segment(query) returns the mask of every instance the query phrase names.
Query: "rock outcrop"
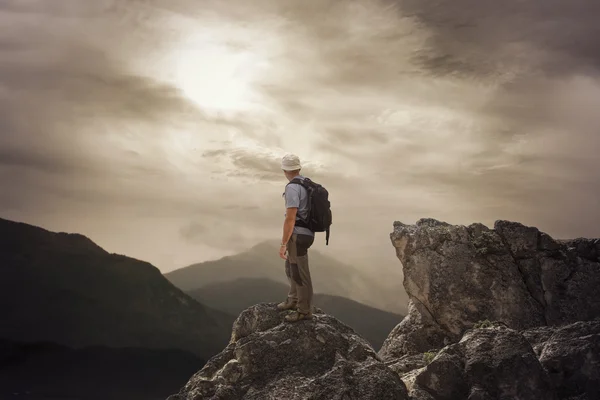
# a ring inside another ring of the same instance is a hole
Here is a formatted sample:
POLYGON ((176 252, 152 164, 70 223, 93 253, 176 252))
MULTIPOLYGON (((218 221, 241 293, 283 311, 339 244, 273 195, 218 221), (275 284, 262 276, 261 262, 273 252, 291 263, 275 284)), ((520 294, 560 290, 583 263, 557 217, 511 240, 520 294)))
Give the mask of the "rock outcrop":
POLYGON ((413 226, 396 223, 391 238, 404 269, 404 286, 410 298, 409 313, 392 331, 378 354, 354 330, 318 309, 313 320, 286 324, 274 304, 264 303, 245 309, 234 323, 231 339, 224 351, 210 360, 180 391, 167 400, 231 400, 310 399, 505 400, 596 400, 600 398, 600 298, 596 289, 600 284, 600 241, 588 239, 558 241, 534 228, 499 220, 493 230, 482 225, 456 226, 430 219, 423 219, 413 226))
POLYGON ((582 322, 584 321, 561 327, 544 327, 536 328, 522 332, 532 346, 542 365, 550 377, 560 399, 600 399, 600 321, 582 322))
POLYGON ((549 378, 525 337, 518 332, 500 325, 487 328, 475 329, 466 333, 460 342, 446 347, 439 352, 427 367, 420 370, 415 376, 411 393, 413 400, 452 400, 463 399, 476 400, 492 399, 553 400, 557 398, 549 378))
POLYGON ((312 320, 289 323, 282 320, 285 314, 277 311, 274 303, 263 303, 249 308, 242 312, 234 324, 230 343, 221 353, 210 360, 203 369, 194 375, 178 394, 170 396, 168 400, 234 400, 238 399, 251 400, 284 399, 289 400, 312 399, 353 400, 408 399, 406 388, 400 378, 383 364, 368 343, 350 328, 334 318, 317 310, 312 320))
POLYGON ((459 342, 430 353, 431 360, 424 366, 403 374, 412 400, 494 399, 547 400, 563 399, 591 400, 600 399, 600 321, 579 322, 562 327, 540 327, 518 332, 499 323, 493 323, 467 331, 459 342))
POLYGON ((387 366, 401 376, 410 391, 411 399, 450 399, 598 399, 598 381, 600 374, 598 340, 600 300, 597 290, 600 284, 600 239, 555 240, 537 229, 513 222, 497 221, 493 230, 481 224, 456 226, 431 219, 421 219, 414 226, 395 222, 391 239, 404 270, 404 286, 410 298, 409 313, 390 334, 379 353, 387 366))
POLYGON ((430 219, 422 219, 415 225, 405 225, 396 221, 391 238, 404 269, 404 286, 410 298, 409 315, 387 340, 381 351, 382 356, 402 356, 457 342, 465 331, 481 320, 501 321, 511 328, 521 330, 534 327, 560 325, 592 319, 600 315, 600 296, 596 295, 600 282, 600 240, 580 239, 569 241, 557 241, 536 229, 512 222, 497 221, 493 230, 479 224, 456 226, 430 219))

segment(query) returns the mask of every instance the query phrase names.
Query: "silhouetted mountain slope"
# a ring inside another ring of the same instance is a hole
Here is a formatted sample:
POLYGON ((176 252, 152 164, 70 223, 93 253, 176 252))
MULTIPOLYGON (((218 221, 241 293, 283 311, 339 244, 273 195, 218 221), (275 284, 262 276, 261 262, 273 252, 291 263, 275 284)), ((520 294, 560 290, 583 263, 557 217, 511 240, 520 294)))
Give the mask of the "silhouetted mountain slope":
MULTIPOLYGON (((264 278, 283 283, 287 283, 282 260, 277 255, 279 245, 275 240, 261 243, 244 252, 212 261, 195 264, 168 273, 164 276, 182 290, 187 291, 217 283, 230 281, 242 278, 264 278)), ((391 299, 398 300, 399 309, 403 308, 400 289, 392 289, 384 287, 374 279, 372 270, 366 270, 342 263, 315 250, 311 250, 309 254, 314 290, 318 292, 341 296, 373 306, 380 304, 390 304, 391 299)))
POLYGON ((40 399, 156 400, 162 400, 185 383, 194 373, 204 365, 204 360, 189 352, 178 350, 156 350, 133 348, 88 347, 81 349, 74 349, 51 343, 20 343, 0 340, 0 399, 16 399, 36 400, 40 399))
POLYGON ((176 348, 187 350, 206 358, 220 350, 228 341, 233 317, 219 311, 209 309, 192 299, 165 279, 157 268, 146 262, 107 252, 82 235, 51 232, 31 225, 0 219, 0 308, 2 312, 0 338, 29 342, 49 341, 75 347, 102 345, 113 347, 176 348))
MULTIPOLYGON (((249 278, 214 284, 187 292, 189 295, 206 305, 220 309, 230 314, 238 315, 245 309, 258 303, 278 301, 285 299, 288 289, 285 284, 262 278, 249 278)), ((353 328, 362 336, 369 341, 376 350, 380 348, 390 331, 402 320, 403 316, 383 311, 343 297, 324 294, 314 294, 314 305, 320 308, 325 312, 332 315, 353 328)))

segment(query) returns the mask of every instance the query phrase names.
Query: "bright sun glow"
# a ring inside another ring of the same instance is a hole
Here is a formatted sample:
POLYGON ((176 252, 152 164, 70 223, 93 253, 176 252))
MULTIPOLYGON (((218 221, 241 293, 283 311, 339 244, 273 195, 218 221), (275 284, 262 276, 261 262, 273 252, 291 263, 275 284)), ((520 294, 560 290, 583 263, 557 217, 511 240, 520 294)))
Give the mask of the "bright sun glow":
POLYGON ((267 65, 259 56, 248 50, 243 50, 217 43, 208 43, 201 41, 190 42, 176 52, 175 83, 189 99, 195 103, 204 111, 210 113, 233 113, 251 110, 259 106, 259 98, 255 85, 267 65))

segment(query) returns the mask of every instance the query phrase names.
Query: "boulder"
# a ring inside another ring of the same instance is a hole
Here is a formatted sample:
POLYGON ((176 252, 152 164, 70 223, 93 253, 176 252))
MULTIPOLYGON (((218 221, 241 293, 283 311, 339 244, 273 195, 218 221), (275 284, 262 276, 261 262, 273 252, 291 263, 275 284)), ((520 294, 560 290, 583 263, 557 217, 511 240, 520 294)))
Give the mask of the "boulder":
POLYGON ((309 399, 370 400, 388 399, 404 400, 408 399, 406 387, 398 375, 384 365, 369 344, 349 327, 318 309, 312 319, 295 323, 284 322, 285 313, 277 312, 275 303, 262 303, 247 309, 241 313, 234 324, 230 343, 221 353, 214 357, 197 373, 187 383, 178 394, 170 396, 168 400, 234 400, 238 399, 251 400, 281 399, 294 400, 309 399))
POLYGON ((458 340, 456 336, 450 334, 439 326, 421 303, 412 301, 409 304, 408 314, 392 331, 385 340, 379 353, 382 358, 391 362, 395 362, 399 359, 405 356, 420 355, 425 352, 434 349, 439 349, 458 340))
POLYGON ((590 400, 600 399, 600 321, 592 321, 586 322, 582 321, 562 327, 546 327, 536 328, 522 332, 533 347, 542 365, 550 377, 560 399, 567 399, 590 400))
POLYGON ((446 347, 439 352, 431 362, 417 374, 410 393, 412 399, 451 400, 462 399, 475 400, 508 399, 531 400, 557 400, 556 393, 549 378, 528 341, 518 332, 502 325, 494 325, 490 327, 474 329, 466 333, 460 342, 446 347))

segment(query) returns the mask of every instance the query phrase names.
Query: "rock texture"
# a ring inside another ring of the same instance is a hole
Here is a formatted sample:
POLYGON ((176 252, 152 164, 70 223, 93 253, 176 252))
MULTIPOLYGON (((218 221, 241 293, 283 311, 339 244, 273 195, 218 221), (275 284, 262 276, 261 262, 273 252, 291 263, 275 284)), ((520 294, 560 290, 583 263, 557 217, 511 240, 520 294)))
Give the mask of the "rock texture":
POLYGON ((469 399, 598 399, 599 362, 598 335, 600 311, 600 296, 596 293, 600 283, 600 239, 555 240, 538 229, 507 221, 497 221, 492 230, 481 224, 457 226, 431 219, 421 219, 414 226, 395 222, 391 239, 404 270, 404 286, 410 298, 409 313, 387 338, 379 354, 389 368, 401 376, 414 400, 469 399))
POLYGON ((319 310, 313 320, 292 324, 283 322, 283 314, 276 311, 275 304, 260 304, 243 311, 234 324, 231 341, 224 351, 210 360, 171 400, 339 399, 487 400, 599 400, 600 391, 600 298, 596 293, 600 283, 600 245, 598 240, 584 239, 557 241, 536 229, 512 222, 498 221, 492 230, 480 224, 456 226, 430 219, 422 219, 415 226, 396 223, 391 238, 404 269, 404 286, 410 298, 408 314, 392 331, 378 354, 349 327, 319 310))
POLYGON ((397 375, 380 362, 377 355, 368 343, 347 326, 318 309, 313 320, 290 323, 282 321, 285 314, 277 311, 274 303, 263 303, 244 310, 234 323, 231 341, 224 351, 210 360, 203 369, 193 376, 177 395, 170 396, 168 400, 234 400, 238 399, 251 400, 285 399, 289 400, 312 399, 353 400, 408 399, 406 387, 397 375))
POLYGON ((496 399, 545 400, 563 399, 576 400, 595 400, 600 398, 600 321, 579 322, 562 327, 540 327, 519 332, 499 323, 492 323, 487 327, 469 330, 458 343, 447 346, 435 354, 428 365, 403 374, 412 400, 496 399))
POLYGON ((552 400, 557 398, 549 378, 526 339, 518 332, 500 325, 488 328, 476 329, 467 333, 459 343, 447 347, 440 351, 429 365, 416 375, 414 386, 412 390, 414 400, 429 397, 436 400, 475 399, 491 399, 552 400))
POLYGON ((409 315, 386 340, 380 354, 385 357, 400 357, 458 341, 465 331, 481 320, 501 321, 510 327, 519 330, 540 326, 564 324, 592 319, 600 314, 600 297, 595 293, 600 285, 600 239, 579 239, 571 241, 557 241, 536 229, 515 222, 497 221, 493 230, 481 224, 457 226, 430 219, 421 219, 414 226, 395 222, 391 239, 404 270, 404 286, 410 298, 409 315))
POLYGON ((542 365, 549 375, 560 399, 600 399, 600 320, 591 322, 579 322, 562 327, 542 327, 524 331, 523 335, 529 340, 542 365))

